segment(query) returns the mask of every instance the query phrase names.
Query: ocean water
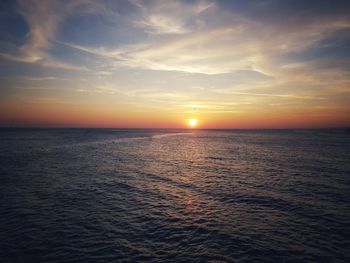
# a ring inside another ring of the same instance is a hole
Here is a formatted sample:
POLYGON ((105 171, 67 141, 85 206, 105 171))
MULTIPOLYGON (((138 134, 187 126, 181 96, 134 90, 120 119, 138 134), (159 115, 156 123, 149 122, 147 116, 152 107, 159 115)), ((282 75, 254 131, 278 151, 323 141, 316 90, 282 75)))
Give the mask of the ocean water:
POLYGON ((346 130, 284 130, 240 131, 83 129, 2 129, 0 135, 0 262, 289 262, 350 262, 350 133, 346 130))

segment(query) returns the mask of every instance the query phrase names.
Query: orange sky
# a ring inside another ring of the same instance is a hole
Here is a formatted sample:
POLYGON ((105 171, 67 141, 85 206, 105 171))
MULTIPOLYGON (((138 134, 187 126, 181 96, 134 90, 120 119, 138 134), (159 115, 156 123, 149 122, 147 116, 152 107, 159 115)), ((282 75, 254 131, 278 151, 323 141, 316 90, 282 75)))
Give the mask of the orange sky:
POLYGON ((344 127, 348 120, 349 112, 338 112, 336 115, 325 112, 316 113, 312 111, 300 111, 294 114, 286 113, 264 111, 221 114, 202 114, 199 112, 195 114, 187 114, 151 111, 147 112, 126 110, 121 111, 116 108, 107 109, 100 105, 93 107, 90 105, 77 105, 27 104, 18 105, 9 103, 0 105, 0 120, 3 127, 110 127, 121 128, 125 127, 130 128, 190 128, 188 124, 188 119, 193 118, 197 120, 196 128, 210 129, 221 128, 309 128, 336 127, 344 127))

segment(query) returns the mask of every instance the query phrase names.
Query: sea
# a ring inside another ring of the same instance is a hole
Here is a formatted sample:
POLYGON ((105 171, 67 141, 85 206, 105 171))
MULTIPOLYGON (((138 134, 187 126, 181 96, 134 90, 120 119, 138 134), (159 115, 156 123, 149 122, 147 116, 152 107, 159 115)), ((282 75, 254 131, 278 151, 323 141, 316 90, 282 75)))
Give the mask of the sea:
POLYGON ((350 262, 350 129, 287 130, 182 130, 160 129, 0 129, 0 262, 350 262))

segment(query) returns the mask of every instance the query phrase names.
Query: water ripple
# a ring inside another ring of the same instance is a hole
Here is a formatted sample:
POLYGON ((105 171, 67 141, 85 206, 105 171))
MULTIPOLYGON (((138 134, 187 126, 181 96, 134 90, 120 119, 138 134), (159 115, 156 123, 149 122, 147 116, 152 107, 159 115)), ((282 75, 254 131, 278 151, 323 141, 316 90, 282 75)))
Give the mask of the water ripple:
POLYGON ((165 262, 349 262, 350 210, 349 206, 350 196, 350 139, 347 133, 329 131, 320 133, 289 131, 201 131, 191 132, 176 130, 64 130, 10 130, 0 131, 0 184, 1 232, 0 251, 2 262, 137 262, 142 261, 165 262))

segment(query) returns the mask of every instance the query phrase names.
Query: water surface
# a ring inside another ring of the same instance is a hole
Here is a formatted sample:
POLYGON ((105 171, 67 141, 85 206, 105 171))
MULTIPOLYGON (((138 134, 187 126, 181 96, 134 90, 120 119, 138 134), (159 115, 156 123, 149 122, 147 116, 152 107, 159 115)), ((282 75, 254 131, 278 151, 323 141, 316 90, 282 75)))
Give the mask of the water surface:
POLYGON ((142 261, 165 262, 350 262, 350 133, 344 130, 226 131, 152 130, 96 129, 54 129, 48 130, 22 129, 2 129, 0 133, 0 250, 2 262, 137 262, 142 261))

